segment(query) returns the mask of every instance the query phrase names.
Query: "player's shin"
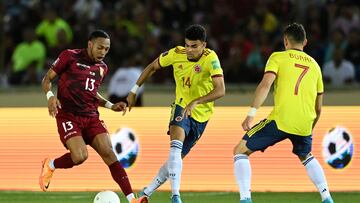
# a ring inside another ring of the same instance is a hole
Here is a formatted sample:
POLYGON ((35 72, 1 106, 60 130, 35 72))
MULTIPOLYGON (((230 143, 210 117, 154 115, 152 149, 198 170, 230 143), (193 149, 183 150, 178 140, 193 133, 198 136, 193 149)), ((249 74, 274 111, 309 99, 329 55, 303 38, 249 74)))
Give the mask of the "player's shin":
POLYGON ((236 154, 234 157, 234 171, 237 183, 239 187, 240 197, 241 200, 250 200, 251 198, 251 168, 249 160, 247 155, 243 154, 236 154))
POLYGON ((58 158, 56 158, 53 162, 54 169, 55 168, 60 168, 64 169, 71 168, 74 166, 75 166, 75 164, 72 159, 70 153, 67 153, 62 156, 58 158))
POLYGON ((327 198, 331 198, 329 190, 325 176, 324 172, 320 164, 315 157, 311 156, 302 162, 302 163, 305 167, 307 171, 307 173, 311 180, 318 190, 321 196, 322 200, 323 201, 327 199, 327 198))
POLYGON ((169 177, 168 164, 168 162, 169 161, 165 162, 159 170, 158 174, 157 175, 153 180, 143 191, 144 195, 148 196, 152 195, 152 193, 164 183, 166 182, 169 177))
POLYGON ((133 191, 130 183, 126 172, 122 166, 121 166, 120 162, 117 161, 115 162, 109 166, 110 171, 112 176, 115 181, 120 187, 126 197, 131 200, 132 199, 134 198, 133 191))
POLYGON ((180 195, 180 186, 182 167, 182 162, 181 153, 183 145, 182 141, 176 140, 172 140, 171 143, 170 154, 168 162, 169 177, 170 179, 172 191, 172 195, 180 195))

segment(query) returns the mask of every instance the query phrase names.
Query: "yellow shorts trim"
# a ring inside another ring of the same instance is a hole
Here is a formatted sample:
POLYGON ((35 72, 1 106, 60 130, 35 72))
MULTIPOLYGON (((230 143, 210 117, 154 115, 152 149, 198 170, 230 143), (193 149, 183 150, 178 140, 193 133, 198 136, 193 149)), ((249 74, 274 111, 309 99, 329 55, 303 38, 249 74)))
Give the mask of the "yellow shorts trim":
POLYGON ((259 131, 266 126, 266 124, 270 123, 272 121, 270 120, 266 120, 268 119, 261 121, 247 132, 246 134, 250 137, 255 134, 255 133, 259 131))

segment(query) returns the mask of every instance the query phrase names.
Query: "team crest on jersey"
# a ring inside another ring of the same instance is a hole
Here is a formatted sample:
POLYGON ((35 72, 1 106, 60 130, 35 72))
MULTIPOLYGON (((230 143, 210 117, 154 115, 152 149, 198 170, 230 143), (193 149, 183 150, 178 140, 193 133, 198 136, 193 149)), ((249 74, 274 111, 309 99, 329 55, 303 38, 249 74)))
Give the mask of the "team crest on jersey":
POLYGON ((182 118, 181 116, 177 116, 175 119, 175 121, 179 122, 183 119, 182 118))
POLYGON ((178 66, 179 69, 183 69, 183 66, 181 65, 178 66))
POLYGON ((196 64, 194 68, 194 71, 197 73, 201 72, 201 66, 198 64, 196 64))
POLYGON ((99 66, 100 72, 100 76, 103 77, 104 75, 104 68, 100 67, 99 66))

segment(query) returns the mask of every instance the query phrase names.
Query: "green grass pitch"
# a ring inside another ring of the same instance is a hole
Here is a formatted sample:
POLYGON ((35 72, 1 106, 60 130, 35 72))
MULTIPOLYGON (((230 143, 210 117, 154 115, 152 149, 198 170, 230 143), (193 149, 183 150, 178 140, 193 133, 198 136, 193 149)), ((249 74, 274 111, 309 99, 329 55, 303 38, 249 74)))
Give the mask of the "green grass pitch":
MULTIPOLYGON (((96 192, 34 192, 12 191, 0 191, 0 202, 3 203, 92 203, 96 192)), ((256 192, 252 194, 253 199, 253 203, 322 203, 318 193, 286 193, 262 192, 258 193, 256 192)), ((239 203, 239 197, 238 193, 222 192, 182 192, 182 199, 184 203, 239 203)), ((355 203, 360 202, 360 192, 335 192, 332 193, 335 203, 355 203)), ((155 192, 150 199, 150 203, 170 203, 170 192, 155 192)), ((117 192, 121 199, 121 203, 127 203, 126 198, 119 192, 117 192)))

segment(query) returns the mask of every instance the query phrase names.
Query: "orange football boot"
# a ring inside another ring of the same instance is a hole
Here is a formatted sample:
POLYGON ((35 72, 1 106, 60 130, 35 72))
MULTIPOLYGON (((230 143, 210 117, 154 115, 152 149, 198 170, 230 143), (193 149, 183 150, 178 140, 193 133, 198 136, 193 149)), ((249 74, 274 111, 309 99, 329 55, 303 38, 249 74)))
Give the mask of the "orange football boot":
POLYGON ((148 198, 145 196, 141 197, 137 199, 135 198, 130 202, 133 203, 148 203, 148 198))
POLYGON ((45 192, 46 192, 50 184, 50 181, 53 175, 54 171, 54 170, 51 169, 49 164, 50 162, 50 158, 45 158, 42 162, 42 167, 41 172, 39 178, 39 184, 41 189, 45 192))

